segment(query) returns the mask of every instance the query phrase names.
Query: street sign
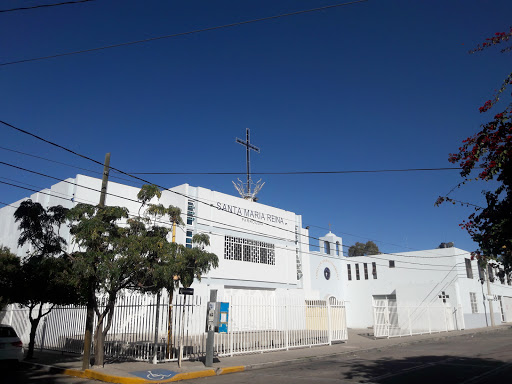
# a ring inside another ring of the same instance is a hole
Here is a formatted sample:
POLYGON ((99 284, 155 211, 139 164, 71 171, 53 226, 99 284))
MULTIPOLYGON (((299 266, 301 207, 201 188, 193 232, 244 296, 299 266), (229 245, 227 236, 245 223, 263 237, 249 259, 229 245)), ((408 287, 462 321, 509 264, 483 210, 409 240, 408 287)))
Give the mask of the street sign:
POLYGON ((188 295, 193 295, 194 293, 194 289, 192 288, 179 288, 179 294, 188 295))

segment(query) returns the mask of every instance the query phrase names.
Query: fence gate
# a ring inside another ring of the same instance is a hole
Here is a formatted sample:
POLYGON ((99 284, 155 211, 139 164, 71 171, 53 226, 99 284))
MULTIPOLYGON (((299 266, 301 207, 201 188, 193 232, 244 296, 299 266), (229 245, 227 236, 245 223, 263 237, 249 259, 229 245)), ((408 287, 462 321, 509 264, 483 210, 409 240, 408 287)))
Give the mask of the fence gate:
POLYGON ((464 319, 462 311, 462 306, 453 307, 448 304, 444 305, 421 305, 413 306, 397 305, 396 300, 382 299, 374 299, 373 309, 374 317, 374 337, 394 337, 409 336, 428 333, 443 332, 464 329, 464 319))

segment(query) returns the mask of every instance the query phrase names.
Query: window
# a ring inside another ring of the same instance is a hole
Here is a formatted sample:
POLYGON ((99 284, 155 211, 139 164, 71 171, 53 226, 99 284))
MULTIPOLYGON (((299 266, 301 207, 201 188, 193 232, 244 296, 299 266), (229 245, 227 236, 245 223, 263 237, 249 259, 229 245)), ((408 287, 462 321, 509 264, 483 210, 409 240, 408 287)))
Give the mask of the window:
POLYGON ((186 232, 186 248, 192 248, 192 235, 193 237, 192 231, 188 230, 186 232))
POLYGON ((187 225, 192 225, 194 220, 195 214, 195 207, 193 202, 192 201, 188 201, 187 214, 187 225))
POLYGON ((351 266, 349 263, 347 266, 348 280, 352 280, 351 266))
POLYGON ((367 263, 363 263, 364 268, 364 272, 365 280, 368 280, 368 267, 367 263))
POLYGON ((479 280, 484 281, 485 281, 485 274, 483 264, 482 266, 480 262, 478 262, 479 279, 479 280))
POLYGON ((466 258, 465 261, 466 270, 467 278, 473 279, 473 274, 471 264, 471 260, 466 258))
POLYGON ((393 260, 389 260, 389 268, 395 268, 395 261, 393 260))
POLYGON ((330 254, 330 243, 328 241, 324 241, 324 253, 329 254, 330 254))
POLYGON ((336 255, 339 256, 340 254, 340 244, 337 240, 336 245, 336 255))
POLYGON ((356 276, 356 280, 360 280, 359 265, 360 264, 355 264, 356 276))
POLYGON ((266 264, 275 265, 275 245, 273 244, 260 241, 229 236, 225 236, 225 244, 224 259, 266 264))
POLYGON ((476 293, 474 292, 470 292, 470 297, 471 307, 472 313, 478 313, 478 308, 477 304, 476 293))
POLYGON ((377 279, 377 273, 376 262, 372 262, 372 269, 373 279, 377 279))

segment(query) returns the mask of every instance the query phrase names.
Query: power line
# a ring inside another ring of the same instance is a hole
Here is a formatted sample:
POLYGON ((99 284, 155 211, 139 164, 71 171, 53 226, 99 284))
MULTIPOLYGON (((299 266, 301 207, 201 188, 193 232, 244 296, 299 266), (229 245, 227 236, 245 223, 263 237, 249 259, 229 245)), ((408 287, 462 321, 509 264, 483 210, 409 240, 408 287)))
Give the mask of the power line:
POLYGON ((22 63, 42 60, 90 52, 131 45, 144 43, 164 39, 172 38, 204 32, 233 27, 253 23, 275 19, 320 11, 345 6, 365 2, 370 0, 357 0, 354 1, 342 3, 299 11, 282 14, 266 17, 254 19, 217 26, 204 28, 190 31, 166 35, 144 39, 105 46, 69 52, 45 56, 8 62, 0 63, 0 66, 3 66, 22 63))
MULTIPOLYGON (((71 198, 54 195, 48 192, 40 191, 6 182, 0 181, 1 184, 5 184, 22 189, 28 190, 68 201, 72 200, 71 198)), ((436 268, 423 268, 411 267, 395 266, 395 268, 402 269, 429 271, 437 271, 442 272, 447 270, 436 268)), ((322 257, 327 258, 336 259, 348 263, 353 263, 357 264, 361 261, 356 261, 349 258, 344 257, 340 258, 328 255, 323 255, 322 253, 322 257)), ((409 264, 416 264, 435 267, 437 266, 444 267, 449 267, 449 265, 437 265, 414 263, 409 264)), ((274 245, 275 248, 280 249, 287 250, 291 252, 294 251, 289 248, 281 247, 278 245, 274 245)), ((305 251, 301 250, 300 253, 316 256, 313 252, 309 251, 305 251)), ((224 236, 223 234, 217 233, 210 233, 213 235, 220 236, 224 236)), ((381 267, 388 267, 387 265, 383 264, 375 264, 381 267)), ((14 208, 18 208, 9 204, 0 203, 14 208)), ((134 217, 138 217, 130 213, 129 216, 134 217)), ((156 222, 163 223, 157 219, 156 222)), ((408 264, 410 262, 400 262, 408 264)), ((226 225, 223 222, 219 224, 226 225)), ((284 240, 293 241, 293 240, 284 239, 284 240)), ((169 223, 162 222, 168 225, 169 223)), ((205 220, 212 221, 212 220, 205 219, 205 220)), ((234 226, 232 227, 239 228, 234 226)))
MULTIPOLYGON (((99 165, 104 165, 98 161, 87 156, 83 155, 63 146, 43 138, 32 133, 0 120, 0 124, 1 123, 13 129, 47 143, 68 152, 93 162, 99 165)), ((162 189, 196 202, 204 204, 211 207, 215 206, 212 204, 206 203, 197 198, 175 191, 169 188, 166 188, 139 177, 130 174, 119 169, 112 167, 108 167, 111 169, 130 177, 148 184, 153 184, 162 189)), ((254 220, 255 222, 278 229, 282 231, 291 233, 295 235, 297 233, 291 230, 285 229, 269 223, 258 220, 254 220)), ((243 217, 243 216, 233 212, 226 212, 236 216, 243 217)), ((307 237, 311 239, 319 240, 321 239, 309 236, 307 237)), ((344 247, 348 247, 347 245, 343 245, 344 247)))
MULTIPOLYGON (((196 215, 191 215, 192 217, 210 222, 216 224, 218 224, 236 229, 238 232, 253 235, 259 235, 266 238, 288 242, 294 242, 298 244, 307 245, 309 250, 310 244, 295 240, 291 238, 286 238, 274 236, 265 233, 252 230, 250 232, 241 230, 238 226, 200 217, 196 215)), ((101 192, 101 190, 71 182, 67 180, 61 179, 55 177, 0 161, 0 164, 12 167, 21 170, 32 173, 66 183, 97 192, 101 192)), ((426 264, 401 260, 400 263, 422 265, 436 267, 444 267, 447 265, 431 264, 426 264)), ((107 192, 107 195, 138 203, 141 203, 137 200, 107 192)), ((63 193, 58 193, 66 197, 56 196, 49 194, 52 196, 72 201, 74 200, 75 196, 67 195, 63 193)), ((48 194, 41 191, 34 190, 30 188, 26 188, 8 183, 0 182, 1 183, 40 193, 48 194)), ((377 257, 373 255, 368 255, 359 257, 364 257, 387 261, 390 260, 381 257, 377 257)), ((355 257, 344 259, 342 260, 355 263, 359 262, 356 255, 355 257)), ((404 255, 387 253, 384 255, 404 257, 408 258, 410 256, 404 255)), ((459 254, 447 256, 437 256, 440 257, 452 257, 462 255, 466 255, 467 253, 459 254)), ((309 239, 319 240, 321 239, 310 236, 306 236, 300 235, 309 239)), ((413 256, 415 257, 431 259, 436 257, 429 257, 413 256)), ((168 223, 157 220, 158 223, 169 225, 168 223)), ((312 254, 313 253, 301 250, 302 253, 312 254)), ((25 184, 11 179, 9 180, 23 184, 25 184)), ((40 188, 40 187, 32 185, 33 187, 40 188)), ((350 246, 344 245, 342 247, 348 247, 350 246)), ((129 215, 135 217, 137 215, 129 215)), ((53 193, 57 193, 54 190, 53 193)))
MULTIPOLYGON (((356 170, 334 171, 291 171, 269 172, 253 172, 250 174, 263 175, 292 175, 315 174, 342 174, 365 173, 379 173, 402 172, 434 171, 460 170, 460 168, 454 167, 440 167, 438 168, 418 168, 396 169, 365 170, 356 170)), ((133 175, 236 175, 245 174, 244 172, 128 172, 133 175)))
MULTIPOLYGON (((65 166, 85 171, 101 175, 104 173, 102 172, 93 170, 62 162, 35 155, 3 147, 0 146, 0 150, 3 150, 11 152, 38 159, 46 161, 65 166)), ((116 176, 110 175, 111 178, 114 178, 120 180, 132 182, 134 180, 123 178, 116 176)))
POLYGON ((53 7, 57 6, 74 4, 83 3, 92 1, 96 1, 94 0, 77 0, 75 1, 69 1, 57 3, 45 4, 37 5, 33 6, 23 7, 14 8, 10 9, 0 10, 0 13, 19 11, 35 9, 38 8, 53 7))

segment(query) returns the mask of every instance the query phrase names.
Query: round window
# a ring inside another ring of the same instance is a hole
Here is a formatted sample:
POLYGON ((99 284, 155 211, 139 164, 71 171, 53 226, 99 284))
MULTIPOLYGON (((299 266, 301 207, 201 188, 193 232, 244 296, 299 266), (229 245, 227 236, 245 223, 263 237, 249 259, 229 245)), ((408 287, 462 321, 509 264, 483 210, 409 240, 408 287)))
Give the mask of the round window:
POLYGON ((324 276, 326 280, 329 280, 331 275, 330 269, 327 266, 324 270, 324 276))

